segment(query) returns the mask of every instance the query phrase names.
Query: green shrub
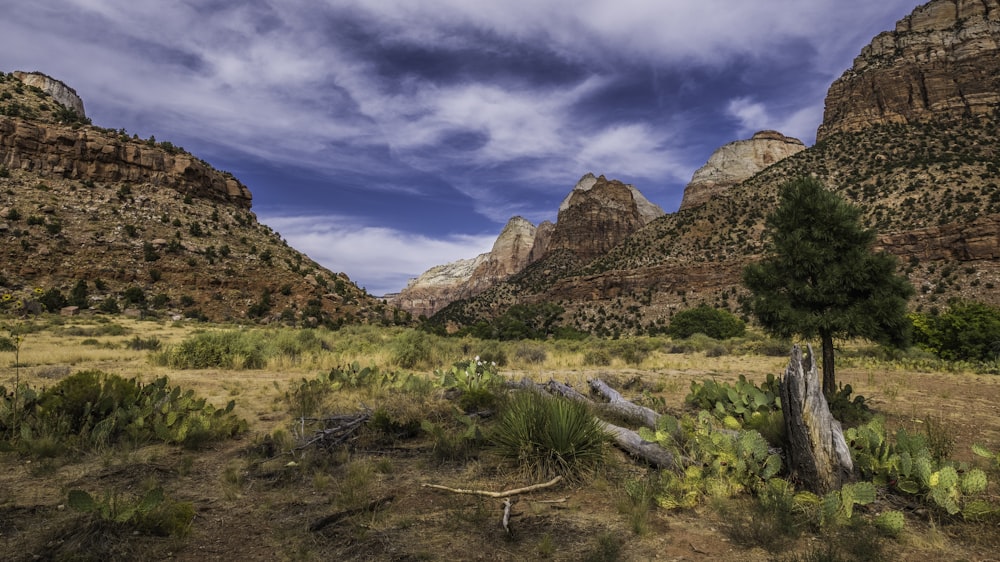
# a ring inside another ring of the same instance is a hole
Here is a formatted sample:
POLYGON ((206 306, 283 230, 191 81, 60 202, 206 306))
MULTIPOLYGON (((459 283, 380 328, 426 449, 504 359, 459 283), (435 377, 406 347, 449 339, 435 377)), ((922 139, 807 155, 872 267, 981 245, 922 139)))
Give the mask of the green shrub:
POLYGON ((589 475, 604 462, 606 437, 597 420, 582 403, 545 396, 535 392, 521 392, 515 394, 505 406, 490 438, 499 454, 516 462, 526 472, 536 477, 546 477, 561 475, 569 479, 578 479, 589 475))
POLYGON ((169 348, 153 357, 156 363, 178 369, 205 369, 209 368, 250 369, 264 368, 266 361, 264 350, 258 337, 252 337, 249 332, 235 331, 213 331, 195 334, 177 345, 169 348))
POLYGON ((724 339, 742 336, 745 331, 745 325, 743 321, 729 312, 712 308, 706 305, 701 305, 697 307, 685 310, 674 314, 666 332, 673 338, 680 339, 688 338, 696 333, 702 333, 716 339, 724 339))
POLYGON ((393 363, 404 368, 413 368, 430 363, 432 350, 430 338, 426 333, 415 330, 407 330, 392 344, 391 357, 393 363))
POLYGON ((913 313, 910 317, 914 325, 913 339, 915 344, 947 360, 996 361, 1000 356, 1000 309, 982 303, 954 301, 948 312, 937 316, 913 313))
POLYGON ((455 364, 450 371, 436 371, 435 375, 439 378, 441 387, 447 390, 454 390, 459 393, 458 400, 460 407, 467 412, 473 412, 494 407, 503 388, 505 379, 497 373, 497 364, 490 362, 485 362, 478 356, 472 360, 455 364))

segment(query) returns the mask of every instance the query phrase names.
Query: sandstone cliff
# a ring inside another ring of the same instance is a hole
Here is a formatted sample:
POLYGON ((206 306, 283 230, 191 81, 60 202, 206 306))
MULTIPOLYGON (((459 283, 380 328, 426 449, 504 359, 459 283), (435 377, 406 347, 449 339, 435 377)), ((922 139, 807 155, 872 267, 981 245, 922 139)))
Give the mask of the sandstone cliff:
POLYGON ((469 279, 464 296, 471 296, 479 293, 496 283, 523 269, 529 262, 529 256, 535 243, 536 227, 524 218, 516 216, 509 220, 483 262, 476 267, 469 279))
POLYGON ((920 7, 897 23, 895 30, 879 34, 856 58, 853 65, 831 86, 826 101, 824 119, 816 137, 820 141, 839 131, 857 131, 875 124, 918 122, 934 116, 979 114, 994 110, 1000 99, 1000 0, 935 0, 920 7))
POLYGON ((680 208, 684 210, 701 205, 766 168, 806 148, 800 140, 791 137, 787 137, 776 131, 762 131, 753 135, 751 139, 732 142, 721 147, 712 154, 707 163, 695 172, 690 183, 686 186, 680 208))
POLYGON ((16 71, 11 74, 26 85, 35 87, 50 95, 55 101, 68 108, 73 110, 80 118, 86 118, 83 102, 74 89, 70 87, 58 80, 38 72, 30 72, 16 71))
POLYGON ((251 208, 251 195, 248 189, 233 176, 216 170, 203 161, 185 152, 142 141, 94 127, 75 127, 0 116, 0 164, 10 169, 22 169, 44 177, 51 176, 94 182, 143 182, 172 189, 187 195, 238 205, 243 208, 251 208))
POLYGON ((588 261, 603 254, 653 220, 665 214, 661 208, 651 203, 633 186, 614 180, 588 174, 582 177, 560 206, 556 223, 546 253, 561 250, 572 251, 580 260, 588 261))
POLYGON ((453 301, 462 297, 473 272, 487 260, 489 254, 481 254, 475 258, 459 260, 451 263, 433 267, 410 281, 406 287, 396 295, 386 296, 390 303, 410 313, 415 317, 425 316, 429 317, 453 301))

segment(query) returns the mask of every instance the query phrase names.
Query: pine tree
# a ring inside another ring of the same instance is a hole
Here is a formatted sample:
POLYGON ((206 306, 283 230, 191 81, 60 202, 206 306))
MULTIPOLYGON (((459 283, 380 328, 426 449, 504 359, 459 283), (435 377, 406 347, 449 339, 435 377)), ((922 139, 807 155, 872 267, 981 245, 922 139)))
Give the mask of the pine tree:
POLYGON ((899 347, 908 343, 911 325, 906 315, 906 301, 914 292, 906 278, 896 273, 897 265, 895 257, 887 253, 874 251, 875 232, 860 225, 860 211, 824 187, 814 178, 804 178, 787 183, 781 188, 779 206, 765 223, 770 241, 768 253, 762 261, 747 266, 743 273, 743 283, 751 292, 750 309, 761 325, 770 333, 784 337, 799 335, 807 338, 820 336, 823 358, 823 392, 830 397, 836 392, 833 339, 859 337, 899 347))

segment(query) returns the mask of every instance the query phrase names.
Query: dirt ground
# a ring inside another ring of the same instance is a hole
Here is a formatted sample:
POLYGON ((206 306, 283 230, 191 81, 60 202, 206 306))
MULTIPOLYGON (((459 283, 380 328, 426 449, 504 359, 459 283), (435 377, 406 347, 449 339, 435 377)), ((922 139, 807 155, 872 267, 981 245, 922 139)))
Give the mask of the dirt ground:
MULTIPOLYGON (((252 423, 249 434, 196 451, 161 445, 106 451, 63 459, 30 460, 8 452, 0 455, 0 560, 86 559, 153 560, 604 560, 797 560, 825 544, 822 537, 805 534, 776 553, 739 545, 726 533, 726 506, 710 505, 683 511, 650 510, 639 530, 623 504, 622 481, 646 477, 650 471, 619 453, 602 475, 588 482, 555 486, 515 497, 509 534, 502 527, 503 500, 451 493, 422 486, 428 484, 497 491, 534 484, 487 453, 465 463, 435 463, 432 456, 433 441, 423 436, 389 442, 375 442, 306 459, 286 455, 268 459, 262 447, 265 435, 290 427, 291 419, 280 398, 288 382, 303 375, 260 371, 183 371, 171 373, 171 383, 195 387, 216 404, 236 398, 239 412, 252 423), (194 504, 195 518, 186 538, 145 536, 89 524, 90 518, 65 507, 69 489, 139 491, 152 484, 162 485, 169 498, 194 504), (368 507, 316 529, 323 518, 346 511, 346 506, 368 507)), ((838 371, 839 382, 851 384, 891 426, 918 430, 934 423, 954 436, 954 458, 973 462, 972 443, 1000 450, 1000 377, 968 373, 922 373, 846 366, 838 371)), ((693 379, 735 380, 741 373, 758 382, 769 373, 780 375, 787 360, 780 358, 697 358, 686 368, 507 371, 509 377, 567 381, 584 391, 586 378, 600 377, 618 383, 639 377, 644 384, 657 387, 668 408, 679 410, 693 379)), ((912 510, 902 537, 885 542, 886 560, 999 560, 1000 527, 942 519, 922 510, 912 510)), ((124 369, 155 377, 155 368, 133 365, 124 369)))

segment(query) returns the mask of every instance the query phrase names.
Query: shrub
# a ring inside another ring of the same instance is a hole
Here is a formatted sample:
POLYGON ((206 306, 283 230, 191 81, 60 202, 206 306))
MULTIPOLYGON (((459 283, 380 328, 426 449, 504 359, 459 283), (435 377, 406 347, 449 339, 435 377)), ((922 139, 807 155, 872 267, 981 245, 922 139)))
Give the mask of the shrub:
POLYGON ((414 330, 409 330, 404 332, 397 340, 393 342, 391 353, 392 363, 404 368, 413 368, 430 362, 431 358, 431 346, 428 335, 423 332, 414 330))
POLYGON ((712 308, 706 305, 701 305, 697 307, 678 312, 672 318, 667 333, 673 338, 679 339, 688 338, 697 333, 702 333, 716 339, 724 339, 742 336, 745 331, 745 325, 743 321, 729 312, 712 308))
POLYGON ((937 316, 920 314, 914 314, 910 316, 914 326, 913 342, 923 348, 946 360, 992 361, 997 359, 1000 353, 1000 309, 981 303, 958 301, 954 301, 948 312, 937 316))
POLYGON ((561 475, 569 479, 577 479, 589 475, 604 461, 606 437, 596 419, 583 404, 563 399, 553 398, 529 391, 515 394, 504 408, 501 416, 491 435, 491 441, 501 455, 515 461, 526 471, 536 477, 545 477, 561 475))

